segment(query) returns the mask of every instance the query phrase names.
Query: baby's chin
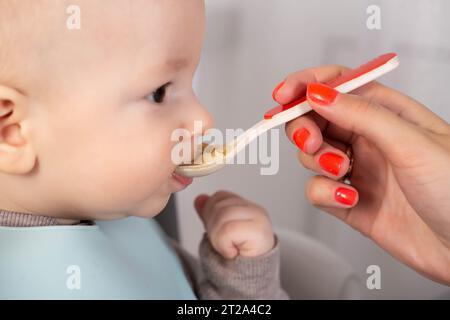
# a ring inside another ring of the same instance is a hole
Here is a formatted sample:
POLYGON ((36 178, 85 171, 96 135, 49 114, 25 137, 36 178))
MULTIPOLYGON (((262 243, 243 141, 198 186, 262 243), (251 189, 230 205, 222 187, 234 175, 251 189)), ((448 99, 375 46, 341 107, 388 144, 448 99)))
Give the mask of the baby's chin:
POLYGON ((142 204, 135 210, 134 209, 130 216, 134 216, 142 218, 152 218, 156 216, 164 210, 164 209, 167 205, 170 198, 170 194, 166 195, 161 195, 157 197, 153 197, 142 204))
POLYGON ((167 205, 171 195, 175 193, 183 190, 192 182, 180 181, 180 179, 175 177, 172 174, 162 189, 165 189, 161 193, 153 195, 148 199, 141 203, 135 211, 133 211, 132 216, 135 216, 143 218, 152 218, 156 216, 164 210, 167 205))
MULTIPOLYGON (((176 181, 171 177, 160 183, 158 190, 154 191, 149 194, 145 195, 144 192, 140 193, 141 199, 134 194, 134 200, 127 197, 123 198, 120 200, 116 198, 115 206, 110 203, 105 205, 111 209, 110 214, 108 209, 100 210, 98 215, 89 217, 93 220, 105 221, 121 219, 129 217, 152 218, 162 212, 167 205, 171 195, 175 192, 179 191, 182 187, 179 182, 176 181), (122 210, 113 210, 114 206, 116 207, 127 208, 122 210)), ((138 189, 142 191, 143 187, 138 189)))

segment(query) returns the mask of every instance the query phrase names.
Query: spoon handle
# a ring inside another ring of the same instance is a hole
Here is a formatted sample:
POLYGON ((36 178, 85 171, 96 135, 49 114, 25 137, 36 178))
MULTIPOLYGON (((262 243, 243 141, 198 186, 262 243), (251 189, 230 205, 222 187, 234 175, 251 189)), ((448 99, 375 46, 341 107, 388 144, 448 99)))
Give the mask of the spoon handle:
MULTIPOLYGON (((357 68, 344 73, 340 76, 326 83, 324 83, 342 93, 348 93, 368 83, 393 70, 399 65, 399 60, 397 54, 393 53, 387 53, 376 58, 357 68)), ((286 116, 282 121, 287 122, 297 117, 295 112, 291 111, 307 102, 306 95, 304 95, 296 100, 287 104, 278 106, 267 111, 264 115, 264 119, 268 120, 286 116)))
MULTIPOLYGON (((257 123, 225 146, 225 158, 219 163, 215 161, 199 164, 181 165, 177 167, 176 172, 181 175, 188 177, 198 177, 208 175, 219 170, 249 144, 259 136, 271 129, 295 119, 312 110, 307 101, 306 96, 304 96, 286 105, 280 105, 272 109, 265 113, 264 119, 257 123)), ((399 64, 398 56, 394 53, 387 53, 355 69, 344 73, 326 84, 332 87, 342 93, 348 93, 366 84, 395 69, 399 64)))
MULTIPOLYGON (((226 148, 231 151, 226 157, 232 158, 243 149, 251 142, 264 133, 269 130, 303 115, 312 110, 307 101, 306 95, 286 105, 280 105, 272 109, 265 113, 264 119, 259 122, 247 130, 226 148)), ((399 60, 397 54, 393 53, 388 53, 378 57, 363 65, 357 68, 344 73, 326 84, 331 87, 342 93, 348 93, 370 82, 395 69, 399 64, 399 60)))

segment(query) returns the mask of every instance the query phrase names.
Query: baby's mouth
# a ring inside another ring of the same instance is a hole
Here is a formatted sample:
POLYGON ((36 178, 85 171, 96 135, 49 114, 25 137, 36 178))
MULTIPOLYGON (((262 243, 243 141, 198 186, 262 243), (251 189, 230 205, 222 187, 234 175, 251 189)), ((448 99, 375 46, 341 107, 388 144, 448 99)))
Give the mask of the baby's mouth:
POLYGON ((186 187, 193 183, 193 179, 191 178, 184 177, 174 172, 173 174, 172 172, 172 178, 176 181, 180 183, 183 187, 186 187))

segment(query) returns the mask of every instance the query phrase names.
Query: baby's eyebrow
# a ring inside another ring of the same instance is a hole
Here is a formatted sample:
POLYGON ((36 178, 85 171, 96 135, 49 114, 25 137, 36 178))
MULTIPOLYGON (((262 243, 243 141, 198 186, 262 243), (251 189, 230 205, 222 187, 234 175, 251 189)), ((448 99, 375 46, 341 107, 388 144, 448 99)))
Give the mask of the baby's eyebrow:
POLYGON ((171 70, 177 71, 183 69, 189 65, 189 61, 185 58, 176 58, 168 60, 167 59, 166 66, 167 68, 171 70))

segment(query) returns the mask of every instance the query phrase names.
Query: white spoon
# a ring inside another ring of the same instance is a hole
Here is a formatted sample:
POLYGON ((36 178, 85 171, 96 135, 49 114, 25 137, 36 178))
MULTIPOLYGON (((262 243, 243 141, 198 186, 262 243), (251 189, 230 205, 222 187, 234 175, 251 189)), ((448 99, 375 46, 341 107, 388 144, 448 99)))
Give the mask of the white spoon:
MULTIPOLYGON (((219 145, 208 145, 202 149, 201 159, 195 159, 194 164, 185 164, 178 166, 175 172, 180 175, 193 178, 208 175, 217 171, 223 167, 242 150, 250 143, 259 136, 269 130, 303 115, 312 110, 307 101, 306 96, 299 99, 286 105, 281 105, 274 108, 265 113, 264 119, 253 126, 225 146, 219 145)), ((348 93, 370 82, 395 69, 399 64, 398 56, 394 53, 387 53, 353 70, 347 72, 337 78, 325 84, 331 87, 342 93, 348 93)))

